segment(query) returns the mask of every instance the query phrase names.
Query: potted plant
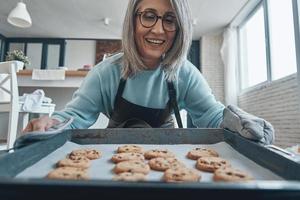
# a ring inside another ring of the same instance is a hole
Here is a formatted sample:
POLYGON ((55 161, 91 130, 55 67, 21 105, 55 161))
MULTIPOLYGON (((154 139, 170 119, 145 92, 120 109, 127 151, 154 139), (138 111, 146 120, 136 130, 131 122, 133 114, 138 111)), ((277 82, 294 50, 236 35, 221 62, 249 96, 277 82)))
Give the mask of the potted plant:
POLYGON ((14 50, 9 52, 8 52, 5 59, 7 61, 11 61, 15 60, 20 61, 24 63, 24 68, 22 69, 26 69, 30 64, 29 58, 28 57, 24 55, 23 51, 19 50, 14 50))

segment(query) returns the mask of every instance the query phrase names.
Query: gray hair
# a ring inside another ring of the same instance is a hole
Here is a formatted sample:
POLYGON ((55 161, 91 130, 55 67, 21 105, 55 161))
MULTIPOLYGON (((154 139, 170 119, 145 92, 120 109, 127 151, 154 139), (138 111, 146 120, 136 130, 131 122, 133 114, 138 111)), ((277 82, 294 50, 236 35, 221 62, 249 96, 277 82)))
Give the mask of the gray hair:
MULTIPOLYGON (((168 80, 174 80, 176 77, 176 72, 186 58, 191 44, 192 38, 192 29, 191 18, 190 13, 191 13, 189 5, 187 0, 170 0, 170 2, 175 11, 176 16, 178 21, 178 29, 172 46, 162 59, 161 65, 166 73, 168 80)), ((127 9, 123 25, 122 40, 122 50, 124 53, 122 60, 123 64, 122 73, 122 77, 126 79, 127 78, 136 75, 139 71, 147 69, 147 68, 141 59, 136 45, 134 36, 135 26, 135 18, 138 4, 143 0, 129 0, 127 9)))

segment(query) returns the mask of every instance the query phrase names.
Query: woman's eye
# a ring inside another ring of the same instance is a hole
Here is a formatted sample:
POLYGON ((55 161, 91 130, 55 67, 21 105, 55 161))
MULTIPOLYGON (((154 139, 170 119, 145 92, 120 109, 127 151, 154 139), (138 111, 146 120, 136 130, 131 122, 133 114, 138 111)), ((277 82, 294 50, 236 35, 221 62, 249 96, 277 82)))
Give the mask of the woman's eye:
POLYGON ((170 24, 174 24, 176 21, 175 17, 171 16, 166 16, 164 19, 165 22, 170 24))
POLYGON ((156 15, 152 13, 145 13, 143 17, 146 19, 151 20, 156 19, 156 15))

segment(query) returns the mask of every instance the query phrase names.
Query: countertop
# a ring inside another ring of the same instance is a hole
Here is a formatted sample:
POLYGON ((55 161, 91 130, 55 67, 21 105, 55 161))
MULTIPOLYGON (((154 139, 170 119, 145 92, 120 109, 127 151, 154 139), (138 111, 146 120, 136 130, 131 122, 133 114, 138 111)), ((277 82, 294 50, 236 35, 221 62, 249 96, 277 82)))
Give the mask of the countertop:
MULTIPOLYGON (((89 71, 85 71, 71 70, 66 70, 66 74, 64 74, 68 77, 85 77, 89 71)), ((19 70, 21 71, 17 72, 17 75, 20 76, 32 76, 32 70, 19 70)))
POLYGON ((18 83, 19 87, 30 87, 45 88, 49 87, 54 88, 78 88, 89 71, 68 70, 65 71, 65 80, 32 80, 32 70, 21 70, 17 73, 18 83))

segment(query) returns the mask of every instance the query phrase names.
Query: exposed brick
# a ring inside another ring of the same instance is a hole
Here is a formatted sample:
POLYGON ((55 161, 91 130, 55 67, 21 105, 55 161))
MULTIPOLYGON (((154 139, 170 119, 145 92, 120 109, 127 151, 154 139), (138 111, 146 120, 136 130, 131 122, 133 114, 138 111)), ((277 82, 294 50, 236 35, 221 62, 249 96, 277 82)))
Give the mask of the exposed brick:
POLYGON ((120 51, 121 49, 121 40, 97 40, 96 47, 96 63, 100 63, 98 62, 102 61, 104 54, 108 54, 106 53, 112 54, 120 51))

